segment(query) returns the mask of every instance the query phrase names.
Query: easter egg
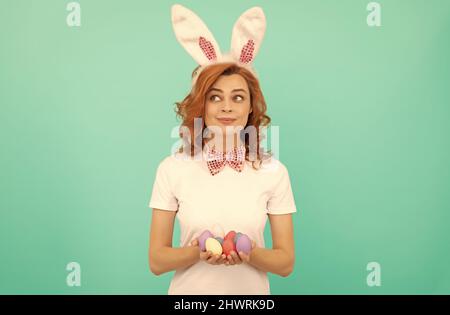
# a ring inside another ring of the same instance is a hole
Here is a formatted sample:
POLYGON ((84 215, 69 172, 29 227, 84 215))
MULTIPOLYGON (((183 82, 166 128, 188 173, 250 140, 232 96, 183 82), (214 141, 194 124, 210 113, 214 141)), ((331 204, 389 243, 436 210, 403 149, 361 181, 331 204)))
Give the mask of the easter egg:
POLYGON ((214 223, 210 230, 214 236, 217 236, 223 238, 225 234, 225 233, 221 225, 217 223, 214 223))
POLYGON ((243 234, 242 235, 238 240, 236 244, 236 249, 238 253, 240 252, 244 252, 245 254, 249 254, 252 248, 252 244, 250 239, 247 235, 243 234))
POLYGON ((220 237, 215 237, 216 240, 219 241, 219 242, 222 246, 224 240, 220 237))
POLYGON ((234 243, 236 244, 238 239, 244 234, 240 232, 239 232, 235 235, 234 239, 234 243))
POLYGON ((215 238, 209 237, 211 238, 206 239, 205 246, 207 251, 211 251, 213 255, 221 255, 222 253, 222 247, 220 243, 215 238))
POLYGON ((232 239, 228 238, 229 239, 224 240, 222 245, 223 251, 227 256, 230 255, 231 251, 235 251, 236 253, 236 248, 234 243, 232 239))
POLYGON ((229 231, 224 238, 224 240, 229 239, 233 240, 236 234, 236 232, 234 231, 229 231))
POLYGON ((213 235, 209 230, 206 230, 199 236, 198 240, 201 251, 205 251, 206 250, 205 245, 206 239, 207 239, 214 236, 213 235))

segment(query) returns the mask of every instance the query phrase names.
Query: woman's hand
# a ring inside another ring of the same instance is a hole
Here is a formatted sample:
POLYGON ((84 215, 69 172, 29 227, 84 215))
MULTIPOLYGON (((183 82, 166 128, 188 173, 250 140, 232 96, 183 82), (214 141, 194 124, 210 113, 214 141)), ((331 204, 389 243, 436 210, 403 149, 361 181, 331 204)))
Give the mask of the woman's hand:
MULTIPOLYGON (((229 266, 230 265, 240 264, 243 262, 250 263, 250 257, 251 251, 248 255, 242 252, 241 251, 238 255, 235 251, 232 251, 227 257, 227 262, 226 260, 225 265, 229 266)), ((256 247, 256 243, 252 240, 252 250, 256 247)))
MULTIPOLYGON (((213 255, 211 251, 205 251, 207 252, 200 251, 200 260, 204 261, 212 265, 218 265, 223 264, 226 260, 226 256, 225 254, 219 255, 213 255)), ((190 246, 199 246, 199 244, 198 239, 195 239, 191 241, 190 246)))

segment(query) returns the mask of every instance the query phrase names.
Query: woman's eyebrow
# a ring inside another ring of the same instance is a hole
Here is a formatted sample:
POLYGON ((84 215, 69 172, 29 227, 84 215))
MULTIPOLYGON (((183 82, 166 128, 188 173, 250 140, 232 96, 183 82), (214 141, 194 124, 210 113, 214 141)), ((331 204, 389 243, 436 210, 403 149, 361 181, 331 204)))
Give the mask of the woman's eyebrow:
MULTIPOLYGON (((210 92, 213 91, 217 91, 222 93, 224 92, 220 89, 216 88, 212 88, 208 91, 210 92)), ((246 93, 248 92, 243 89, 239 89, 241 88, 237 89, 234 89, 230 92, 235 92, 240 91, 246 93)))
POLYGON ((235 89, 231 91, 234 92, 240 91, 246 93, 248 92, 243 89, 235 89))

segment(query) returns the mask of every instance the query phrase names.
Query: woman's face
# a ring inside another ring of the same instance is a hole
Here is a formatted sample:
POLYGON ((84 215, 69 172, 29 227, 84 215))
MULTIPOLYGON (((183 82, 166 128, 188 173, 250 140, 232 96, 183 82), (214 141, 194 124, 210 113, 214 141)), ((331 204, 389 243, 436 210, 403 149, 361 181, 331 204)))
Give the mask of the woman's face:
MULTIPOLYGON (((216 125, 225 137, 227 129, 233 131, 238 126, 245 128, 249 115, 252 111, 250 99, 250 92, 246 81, 241 75, 235 74, 230 75, 222 75, 219 78, 206 94, 205 113, 205 124, 210 128, 216 125)), ((213 133, 216 129, 212 129, 213 133)))

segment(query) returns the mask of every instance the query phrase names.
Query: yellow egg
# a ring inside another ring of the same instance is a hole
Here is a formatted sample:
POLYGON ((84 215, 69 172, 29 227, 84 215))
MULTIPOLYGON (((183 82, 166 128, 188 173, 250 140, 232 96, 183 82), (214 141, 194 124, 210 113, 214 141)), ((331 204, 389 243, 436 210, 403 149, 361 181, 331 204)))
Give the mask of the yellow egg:
POLYGON ((213 238, 208 238, 205 243, 206 250, 209 251, 211 251, 215 256, 215 254, 220 255, 222 254, 222 247, 220 243, 220 242, 213 238))

